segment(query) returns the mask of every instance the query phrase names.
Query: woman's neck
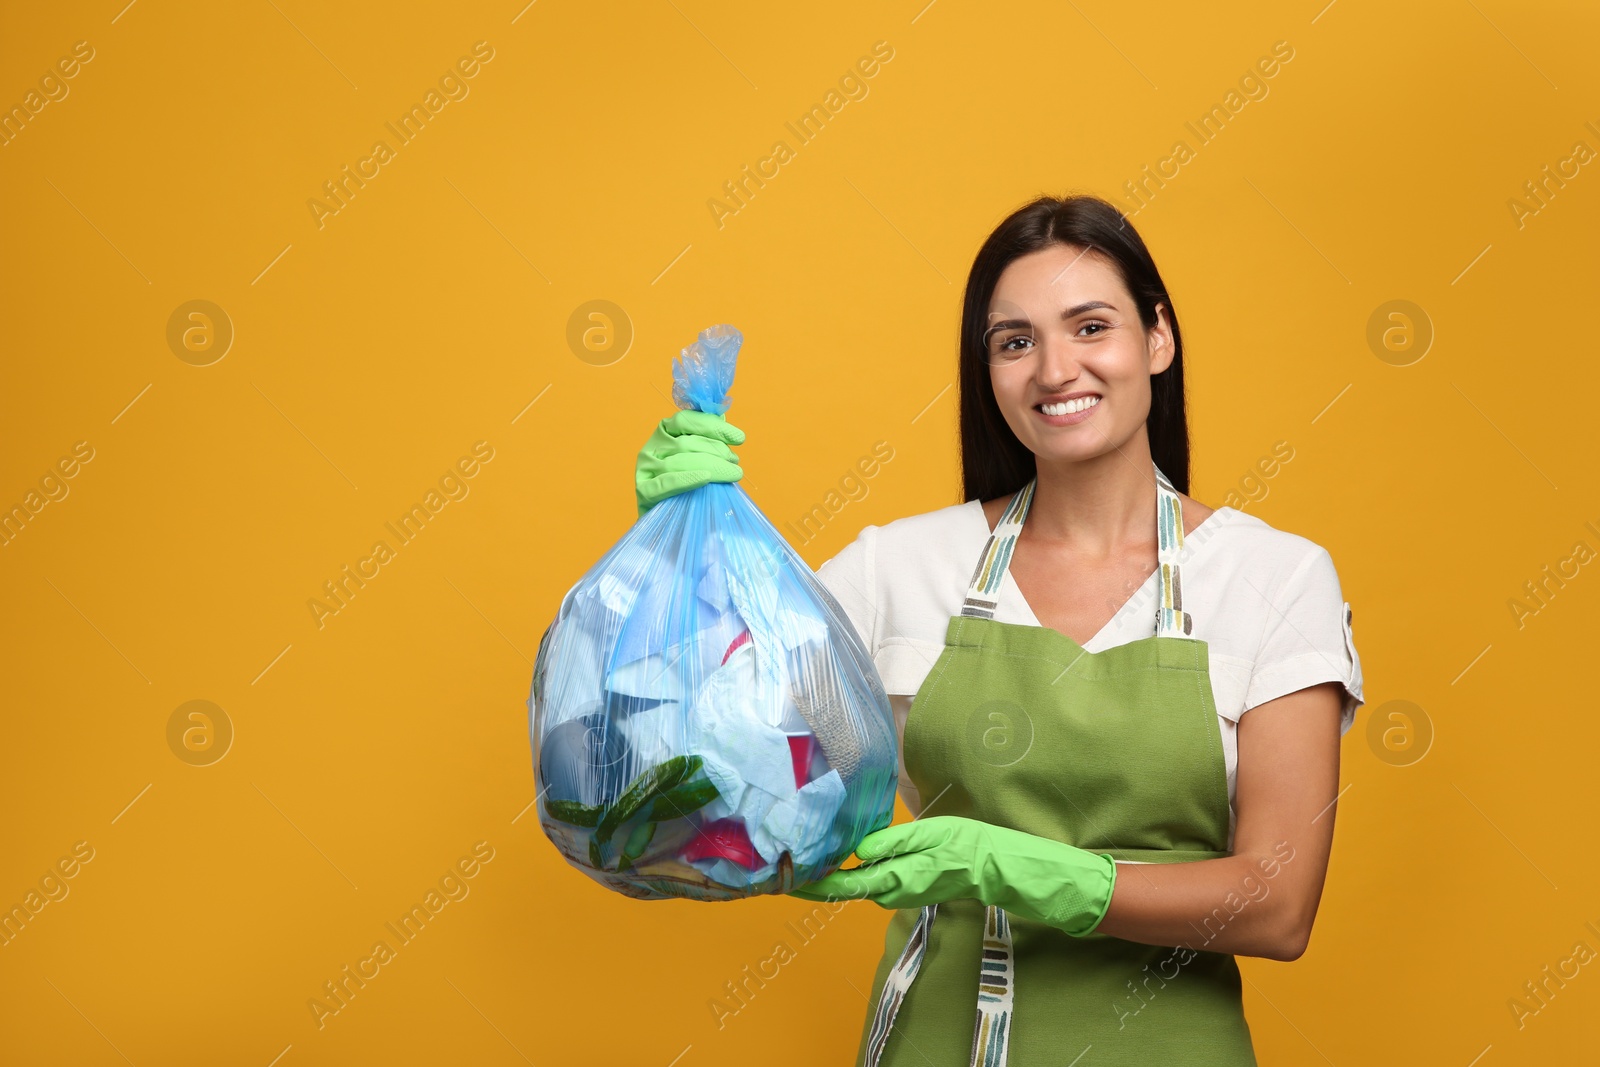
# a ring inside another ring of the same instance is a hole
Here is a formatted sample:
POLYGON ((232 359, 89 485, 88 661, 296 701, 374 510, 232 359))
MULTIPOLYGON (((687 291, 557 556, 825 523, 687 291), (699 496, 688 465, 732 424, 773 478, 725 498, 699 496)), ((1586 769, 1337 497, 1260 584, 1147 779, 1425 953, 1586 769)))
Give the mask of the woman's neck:
POLYGON ((1115 450, 1086 461, 1051 462, 1041 459, 1037 462, 1037 483, 1024 528, 1030 540, 1064 546, 1082 558, 1111 558, 1131 547, 1156 541, 1156 489, 1153 464, 1146 437, 1141 434, 1115 450))

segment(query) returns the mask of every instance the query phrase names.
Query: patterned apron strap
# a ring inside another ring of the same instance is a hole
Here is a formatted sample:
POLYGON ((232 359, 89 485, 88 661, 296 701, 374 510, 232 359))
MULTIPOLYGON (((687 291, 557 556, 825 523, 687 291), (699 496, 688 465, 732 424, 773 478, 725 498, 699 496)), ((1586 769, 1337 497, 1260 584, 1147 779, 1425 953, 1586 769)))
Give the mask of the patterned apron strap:
POLYGON ((930 905, 922 908, 916 924, 899 958, 887 977, 873 1015, 864 1067, 877 1067, 895 1016, 919 969, 926 952, 930 928, 938 905, 930 905))
POLYGON ((979 979, 978 1006, 970 1067, 1001 1067, 1007 1062, 1009 1034, 1014 1004, 1014 996, 1012 940, 1008 917, 1003 909, 989 905, 986 914, 979 979))
POLYGON ((972 578, 960 614, 967 617, 993 618, 997 604, 999 588, 1007 571, 1012 552, 1033 496, 1036 482, 1032 480, 1013 496, 989 537, 972 578))
POLYGON ((1179 561, 1181 557, 1184 540, 1181 500, 1169 479, 1156 466, 1155 470, 1158 492, 1158 511, 1157 516, 1159 568, 1161 573, 1161 591, 1156 630, 1158 636, 1184 637, 1193 634, 1193 621, 1189 613, 1183 609, 1179 561))

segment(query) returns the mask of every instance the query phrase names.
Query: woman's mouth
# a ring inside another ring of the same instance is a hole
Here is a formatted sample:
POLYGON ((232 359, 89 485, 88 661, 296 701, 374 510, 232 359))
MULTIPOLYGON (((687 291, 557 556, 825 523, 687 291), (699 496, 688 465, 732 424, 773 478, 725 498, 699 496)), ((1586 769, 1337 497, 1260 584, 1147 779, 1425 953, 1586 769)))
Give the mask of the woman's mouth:
POLYGON ((1036 405, 1034 409, 1049 425, 1060 426, 1070 425, 1085 420, 1100 402, 1101 398, 1097 393, 1061 402, 1036 405))

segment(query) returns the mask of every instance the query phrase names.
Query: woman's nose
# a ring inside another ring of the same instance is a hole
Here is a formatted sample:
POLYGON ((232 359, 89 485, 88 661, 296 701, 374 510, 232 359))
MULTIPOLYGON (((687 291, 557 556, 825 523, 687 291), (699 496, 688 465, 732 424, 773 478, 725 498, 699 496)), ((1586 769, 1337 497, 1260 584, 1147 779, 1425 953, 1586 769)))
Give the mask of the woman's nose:
POLYGON ((1068 340, 1055 332, 1048 332, 1039 340, 1036 373, 1043 382, 1054 383, 1073 380, 1078 372, 1078 363, 1068 340))

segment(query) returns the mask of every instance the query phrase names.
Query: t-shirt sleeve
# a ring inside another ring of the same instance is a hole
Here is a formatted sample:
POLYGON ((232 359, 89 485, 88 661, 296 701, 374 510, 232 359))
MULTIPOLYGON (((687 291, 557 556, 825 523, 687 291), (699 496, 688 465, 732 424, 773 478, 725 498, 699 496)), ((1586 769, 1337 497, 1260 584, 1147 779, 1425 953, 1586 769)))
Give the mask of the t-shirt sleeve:
POLYGON ((818 579, 833 596, 855 629, 870 657, 877 654, 877 620, 880 613, 877 606, 874 568, 875 526, 866 526, 856 539, 823 564, 816 572, 818 579))
POLYGON ((1357 708, 1364 703, 1361 664, 1353 641, 1351 607, 1343 598, 1341 586, 1331 555, 1319 545, 1271 597, 1265 629, 1246 692, 1245 711, 1276 698, 1323 682, 1334 681, 1343 685, 1340 737, 1352 727, 1357 708))

